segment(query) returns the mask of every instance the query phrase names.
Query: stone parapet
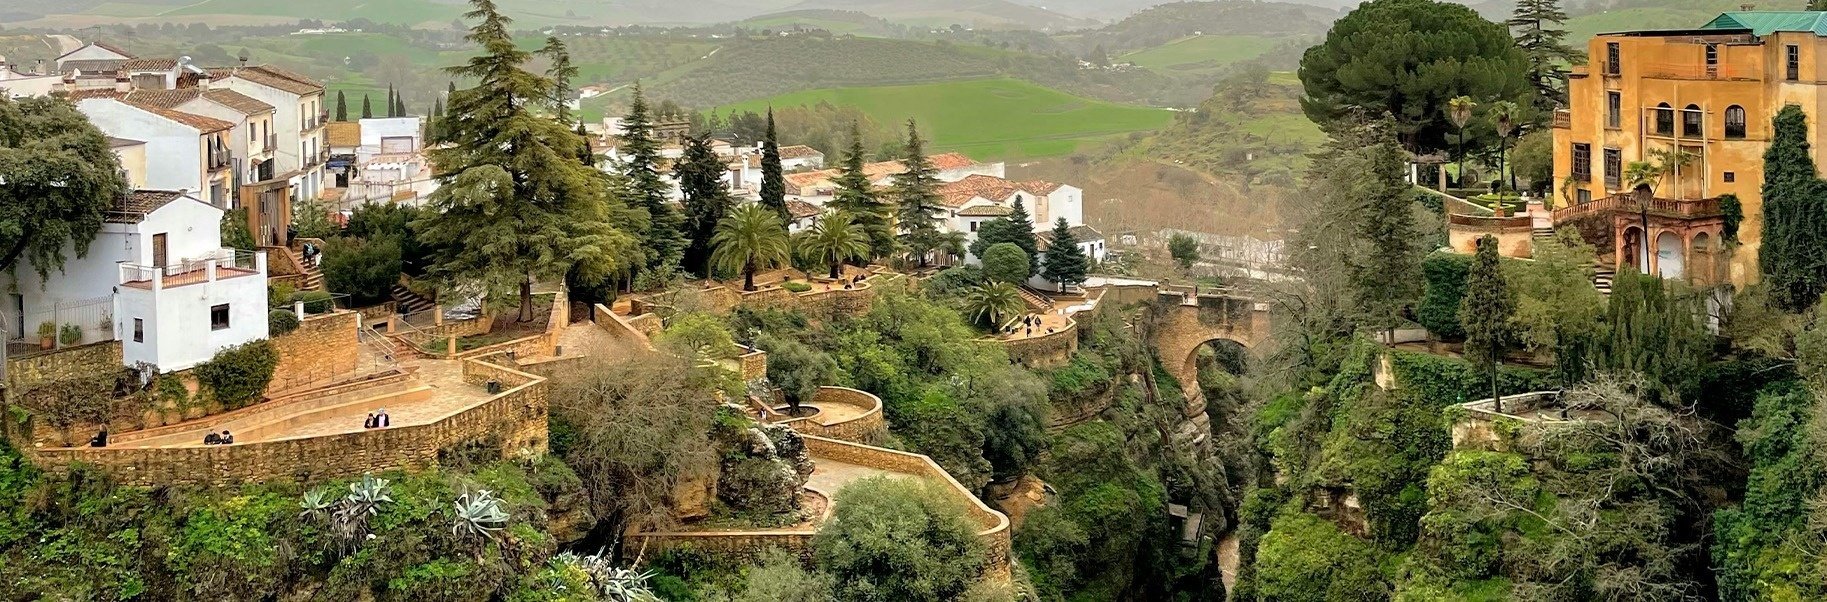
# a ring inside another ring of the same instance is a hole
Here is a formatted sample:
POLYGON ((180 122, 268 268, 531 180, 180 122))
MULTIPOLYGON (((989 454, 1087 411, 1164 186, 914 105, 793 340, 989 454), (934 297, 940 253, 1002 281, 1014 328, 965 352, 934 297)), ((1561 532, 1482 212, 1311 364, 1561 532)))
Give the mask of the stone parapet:
POLYGON ((16 358, 8 358, 6 368, 7 386, 11 391, 18 392, 45 383, 118 371, 122 368, 122 342, 115 340, 77 346, 16 358))
POLYGON ((861 390, 841 387, 822 386, 809 403, 819 407, 843 405, 862 409, 860 414, 846 419, 831 421, 823 421, 824 414, 781 421, 777 424, 787 425, 800 434, 854 442, 864 442, 872 440, 887 429, 882 410, 882 403, 879 397, 861 390))
POLYGON ((355 374, 359 358, 358 324, 361 316, 355 311, 340 311, 302 318, 297 329, 285 334, 272 337, 271 342, 279 358, 268 388, 269 394, 303 389, 348 378, 355 374))
POLYGON ((996 343, 1003 347, 1011 359, 1029 367, 1051 367, 1069 362, 1078 345, 1078 327, 1076 321, 1068 317, 1066 326, 1054 332, 1031 337, 1015 339, 991 339, 996 343))

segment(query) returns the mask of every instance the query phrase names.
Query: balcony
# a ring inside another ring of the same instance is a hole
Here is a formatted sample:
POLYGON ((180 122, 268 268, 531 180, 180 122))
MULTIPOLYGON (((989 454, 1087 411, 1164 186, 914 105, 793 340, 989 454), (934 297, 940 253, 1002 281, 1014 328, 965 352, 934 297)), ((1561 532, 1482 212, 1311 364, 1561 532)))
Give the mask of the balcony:
POLYGON ((1643 66, 1642 75, 1648 78, 1694 80, 1743 80, 1758 79, 1760 74, 1756 71, 1741 65, 1719 64, 1711 65, 1684 63, 1650 63, 1643 66))
POLYGON ((303 134, 308 134, 322 128, 329 121, 329 115, 327 111, 318 113, 302 123, 300 133, 303 134))
POLYGON ((1641 205, 1633 193, 1619 193, 1591 202, 1558 209, 1553 212, 1553 222, 1558 224, 1571 220, 1607 213, 1620 213, 1637 214, 1645 212, 1652 216, 1687 220, 1720 216, 1722 212, 1719 198, 1701 199, 1674 199, 1654 198, 1649 200, 1647 207, 1641 205))
POLYGON ((1552 121, 1552 127, 1558 129, 1571 129, 1571 114, 1569 110, 1565 109, 1558 109, 1554 111, 1552 121))
POLYGON ((265 253, 224 248, 203 256, 185 259, 163 266, 151 266, 127 263, 119 264, 119 283, 123 286, 135 289, 157 291, 168 288, 191 285, 247 276, 264 276, 266 268, 265 253))
POLYGON ((270 133, 266 135, 262 148, 260 152, 265 153, 270 153, 276 149, 277 145, 277 133, 270 133))

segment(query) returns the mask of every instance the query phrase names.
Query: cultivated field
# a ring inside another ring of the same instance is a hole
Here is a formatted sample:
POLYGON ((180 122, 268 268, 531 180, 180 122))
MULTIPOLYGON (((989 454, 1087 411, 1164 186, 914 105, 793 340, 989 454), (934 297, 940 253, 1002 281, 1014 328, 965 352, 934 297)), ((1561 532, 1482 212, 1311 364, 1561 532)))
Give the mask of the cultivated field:
POLYGON ((1278 40, 1272 37, 1244 35, 1201 35, 1187 37, 1163 45, 1134 52, 1115 59, 1120 62, 1129 62, 1167 75, 1180 76, 1213 74, 1232 64, 1258 57, 1273 48, 1278 40))
POLYGON ((720 114, 731 109, 761 111, 770 106, 810 105, 825 102, 838 106, 856 106, 880 123, 900 123, 911 117, 920 121, 922 131, 933 141, 936 150, 962 152, 983 160, 1060 156, 1073 153, 1085 145, 1134 132, 1159 129, 1173 120, 1171 111, 1098 101, 1071 95, 1020 80, 999 78, 914 85, 820 89, 792 93, 718 108, 720 114))

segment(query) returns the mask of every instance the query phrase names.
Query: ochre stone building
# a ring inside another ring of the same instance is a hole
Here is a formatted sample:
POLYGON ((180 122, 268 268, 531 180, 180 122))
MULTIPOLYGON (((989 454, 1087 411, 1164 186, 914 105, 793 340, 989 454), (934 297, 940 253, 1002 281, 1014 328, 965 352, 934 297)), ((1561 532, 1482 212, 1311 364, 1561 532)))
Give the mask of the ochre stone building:
POLYGON ((1588 65, 1574 67, 1569 82, 1569 108, 1554 115, 1556 227, 1577 224, 1613 263, 1666 277, 1741 284, 1755 279, 1762 218, 1762 155, 1771 133, 1770 119, 1786 104, 1798 104, 1807 114, 1817 163, 1824 146, 1819 121, 1827 112, 1823 81, 1827 81, 1827 12, 1750 11, 1725 13, 1693 29, 1633 31, 1598 35, 1588 42, 1588 65), (1650 187, 1654 201, 1642 204, 1625 172, 1634 161, 1680 165, 1650 187), (1734 194, 1743 207, 1744 219, 1737 232, 1741 245, 1728 256, 1720 245, 1723 223, 1720 197, 1734 194), (1685 164, 1665 158, 1676 149, 1688 155, 1685 164))

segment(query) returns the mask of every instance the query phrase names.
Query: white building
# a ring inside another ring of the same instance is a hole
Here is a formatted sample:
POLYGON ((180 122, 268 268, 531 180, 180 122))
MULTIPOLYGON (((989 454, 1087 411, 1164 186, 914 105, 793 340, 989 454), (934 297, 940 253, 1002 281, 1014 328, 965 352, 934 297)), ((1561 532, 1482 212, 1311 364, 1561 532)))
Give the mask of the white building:
POLYGON ((237 206, 250 203, 255 200, 242 198, 239 188, 245 184, 256 184, 276 180, 279 173, 274 158, 278 145, 275 128, 276 107, 230 89, 211 88, 209 81, 203 80, 198 87, 173 90, 174 93, 186 94, 190 97, 174 107, 177 111, 220 119, 234 124, 229 137, 230 150, 234 160, 237 206))
POLYGON ((1083 190, 1072 186, 1042 181, 1019 182, 986 175, 972 175, 939 187, 942 204, 949 210, 942 217, 943 227, 950 231, 964 232, 972 241, 981 222, 1006 214, 1019 202, 1027 209, 1036 231, 1050 230, 1056 219, 1063 217, 1072 226, 1083 225, 1083 190))
POLYGON ((316 80, 270 65, 212 69, 209 74, 213 86, 228 88, 276 108, 273 128, 277 135, 274 157, 276 176, 288 180, 291 202, 320 198, 325 187, 325 166, 328 156, 328 147, 324 135, 324 127, 329 118, 324 105, 324 86, 316 80))
POLYGON ((48 95, 61 88, 62 78, 60 74, 42 72, 42 62, 38 68, 28 72, 19 70, 8 62, 4 56, 0 56, 0 93, 12 98, 22 98, 48 95))
MULTIPOLYGON (((825 154, 811 147, 802 145, 790 145, 779 148, 783 171, 793 171, 805 169, 823 169, 825 165, 825 154)), ((757 155, 761 152, 759 148, 756 151, 757 155)))
POLYGON ((145 170, 144 184, 148 187, 163 190, 180 190, 193 192, 199 198, 221 209, 232 208, 232 154, 229 147, 229 136, 235 125, 222 120, 116 98, 81 98, 75 104, 106 136, 144 142, 145 170))
POLYGON ((21 261, 9 279, 8 330, 34 337, 45 322, 58 330, 81 329, 80 344, 115 339, 121 340, 125 365, 147 362, 164 371, 185 370, 211 358, 219 349, 268 337, 265 254, 222 249, 219 226, 224 210, 180 191, 137 190, 120 199, 107 215, 103 228, 82 254, 66 247, 64 268, 50 270, 49 279, 41 279, 30 261, 21 261))
POLYGON ((381 155, 397 155, 418 153, 425 149, 422 134, 422 118, 410 116, 391 118, 364 118, 359 120, 359 135, 360 143, 356 152, 356 162, 363 162, 381 155))

